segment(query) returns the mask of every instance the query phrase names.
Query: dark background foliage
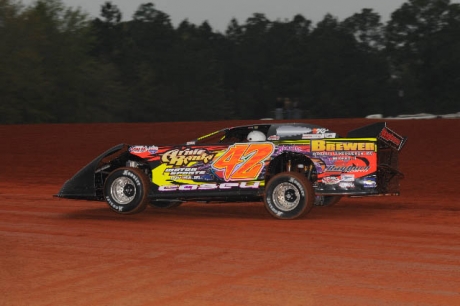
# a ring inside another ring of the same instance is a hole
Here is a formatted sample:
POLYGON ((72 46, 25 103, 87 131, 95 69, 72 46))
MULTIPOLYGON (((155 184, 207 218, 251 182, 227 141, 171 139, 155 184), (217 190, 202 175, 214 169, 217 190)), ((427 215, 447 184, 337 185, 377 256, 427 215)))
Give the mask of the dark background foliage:
POLYGON ((196 26, 185 20, 174 28, 167 13, 157 10, 153 3, 142 4, 129 21, 123 21, 122 13, 114 3, 107 2, 102 6, 100 17, 92 19, 78 10, 65 7, 60 0, 39 0, 27 8, 13 0, 0 0, 0 123, 127 122, 190 121, 236 119, 255 119, 275 116, 276 99, 282 99, 278 107, 284 107, 285 99, 297 112, 292 117, 317 118, 360 117, 374 113, 389 115, 419 112, 446 113, 460 111, 460 5, 446 0, 409 0, 394 12, 387 23, 383 24, 379 15, 370 9, 365 9, 342 21, 328 14, 316 25, 301 15, 293 16, 291 20, 269 20, 263 14, 255 13, 243 24, 231 19, 225 34, 215 30, 206 22, 196 26))

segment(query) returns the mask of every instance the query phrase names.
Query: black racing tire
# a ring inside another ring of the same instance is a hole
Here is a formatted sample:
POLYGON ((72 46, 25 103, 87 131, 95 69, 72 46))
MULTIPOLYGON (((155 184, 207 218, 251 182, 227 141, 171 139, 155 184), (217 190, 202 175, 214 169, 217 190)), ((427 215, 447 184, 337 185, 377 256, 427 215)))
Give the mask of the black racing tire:
POLYGON ((184 202, 180 201, 151 201, 150 200, 149 205, 154 208, 165 209, 169 209, 174 208, 179 206, 184 202))
POLYGON ((283 172, 276 175, 267 183, 264 196, 264 200, 265 206, 269 213, 276 218, 281 219, 294 219, 308 213, 313 207, 315 196, 314 190, 311 183, 303 174, 295 172, 283 172))
POLYGON ((150 187, 150 181, 142 170, 135 168, 122 167, 124 168, 119 168, 110 173, 105 182, 104 187, 104 197, 110 208, 114 211, 120 214, 131 214, 138 213, 144 210, 149 202, 148 195, 150 187))
POLYGON ((314 206, 321 207, 325 207, 332 206, 339 202, 342 197, 343 196, 316 196, 315 203, 314 201, 314 206))

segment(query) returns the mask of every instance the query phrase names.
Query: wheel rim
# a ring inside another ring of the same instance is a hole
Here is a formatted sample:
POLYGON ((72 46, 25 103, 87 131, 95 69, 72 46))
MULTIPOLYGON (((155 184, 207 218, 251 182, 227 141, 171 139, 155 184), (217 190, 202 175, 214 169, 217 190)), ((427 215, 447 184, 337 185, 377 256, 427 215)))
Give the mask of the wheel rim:
POLYGON ((112 197, 118 204, 123 205, 129 204, 133 200, 136 195, 136 190, 134 181, 130 178, 126 177, 119 177, 113 181, 110 188, 110 192, 112 197))
POLYGON ((299 189, 295 185, 291 183, 286 182, 278 185, 274 188, 273 193, 273 200, 275 205, 279 210, 287 212, 292 210, 296 208, 299 203, 301 198, 299 189))

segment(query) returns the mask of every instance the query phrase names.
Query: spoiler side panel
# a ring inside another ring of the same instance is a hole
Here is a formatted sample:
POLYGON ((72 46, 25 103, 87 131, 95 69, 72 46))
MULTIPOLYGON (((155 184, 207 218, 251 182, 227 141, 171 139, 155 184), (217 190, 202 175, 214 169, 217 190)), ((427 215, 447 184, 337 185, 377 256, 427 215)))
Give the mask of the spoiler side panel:
POLYGON ((348 133, 348 137, 376 137, 378 140, 377 182, 379 194, 399 195, 400 187, 400 180, 404 178, 404 174, 399 171, 399 151, 401 151, 407 140, 407 137, 401 136, 387 127, 386 122, 378 122, 353 130, 348 133))
POLYGON ((354 137, 358 138, 365 137, 372 137, 377 138, 388 146, 398 151, 401 151, 408 137, 401 136, 386 126, 386 122, 379 122, 377 123, 371 124, 348 132, 347 137, 354 138, 354 137))

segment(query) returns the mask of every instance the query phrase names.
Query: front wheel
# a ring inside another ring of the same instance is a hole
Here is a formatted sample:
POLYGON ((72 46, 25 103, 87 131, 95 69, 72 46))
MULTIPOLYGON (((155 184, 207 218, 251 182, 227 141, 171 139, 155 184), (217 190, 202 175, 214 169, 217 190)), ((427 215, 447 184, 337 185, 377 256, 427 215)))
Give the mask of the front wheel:
POLYGON ((144 210, 148 203, 148 195, 150 184, 148 177, 140 169, 134 168, 126 168, 117 169, 110 173, 105 182, 104 187, 104 196, 110 208, 114 211, 121 214, 131 214, 140 212, 144 210))
POLYGON ((266 187, 264 198, 265 206, 269 213, 273 216, 279 219, 293 219, 309 212, 313 206, 315 198, 314 190, 309 180, 302 174, 295 172, 284 172, 276 175, 269 181, 266 187))

